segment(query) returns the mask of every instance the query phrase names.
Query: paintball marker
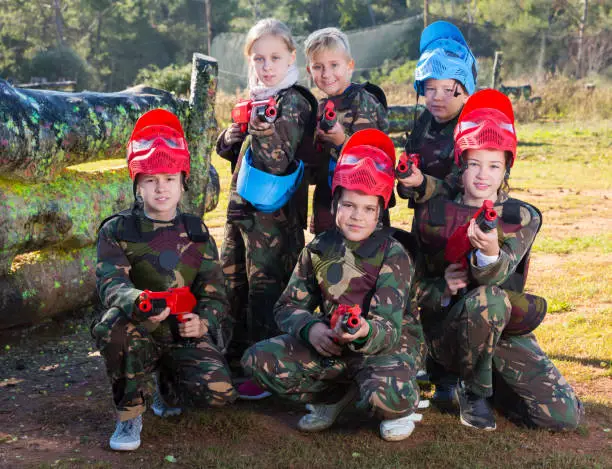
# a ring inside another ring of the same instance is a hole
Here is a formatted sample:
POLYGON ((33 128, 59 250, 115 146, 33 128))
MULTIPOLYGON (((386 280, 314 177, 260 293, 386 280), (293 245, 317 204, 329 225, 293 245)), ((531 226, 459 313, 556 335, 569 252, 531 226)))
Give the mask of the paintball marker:
POLYGON ((320 118, 319 123, 319 128, 326 133, 330 131, 334 126, 337 122, 337 116, 334 103, 330 100, 328 100, 324 108, 323 113, 320 118))
POLYGON ((334 329, 338 321, 340 321, 341 327, 342 330, 350 334, 354 334, 359 331, 361 322, 361 308, 357 305, 351 306, 340 304, 331 317, 330 328, 334 329))
MULTIPOLYGON (((458 227, 451 235, 447 243, 445 251, 445 260, 451 264, 456 263, 462 264, 463 269, 467 269, 467 255, 473 249, 467 235, 467 231, 470 223, 469 220, 467 223, 458 227)), ((496 228, 498 221, 497 212, 494 210, 492 201, 485 200, 482 206, 474 215, 475 222, 483 232, 488 232, 496 228)))
POLYGON ((272 96, 267 100, 256 101, 250 100, 239 100, 231 112, 232 121, 235 123, 240 125, 240 131, 244 133, 247 131, 248 125, 251 119, 252 112, 255 112, 255 116, 259 121, 271 123, 275 121, 278 116, 277 104, 274 98, 272 96))
POLYGON ((145 290, 140 294, 137 304, 140 311, 144 313, 150 313, 151 316, 160 314, 166 307, 170 307, 170 313, 175 319, 170 322, 171 330, 176 341, 181 337, 178 331, 178 322, 182 323, 186 321, 182 315, 192 312, 198 302, 188 286, 179 288, 171 288, 167 291, 161 292, 154 292, 149 290, 145 290))
POLYGON ((406 154, 404 151, 400 156, 399 162, 396 169, 396 177, 400 179, 404 178, 409 177, 413 174, 413 166, 419 168, 419 157, 418 153, 414 153, 406 154))
MULTIPOLYGON (((337 114, 335 110, 335 104, 330 100, 328 100, 324 107, 323 112, 319 120, 319 128, 326 133, 330 131, 333 128, 337 121, 337 114)), ((316 144, 316 151, 319 152, 323 151, 323 146, 319 140, 316 144)))

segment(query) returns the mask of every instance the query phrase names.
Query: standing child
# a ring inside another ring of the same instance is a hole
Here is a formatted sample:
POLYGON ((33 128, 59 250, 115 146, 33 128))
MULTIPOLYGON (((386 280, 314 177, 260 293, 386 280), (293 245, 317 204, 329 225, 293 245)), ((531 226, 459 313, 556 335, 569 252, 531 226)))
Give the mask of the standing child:
POLYGON ((417 93, 417 98, 424 95, 426 109, 420 116, 409 136, 405 148, 407 153, 418 153, 420 161, 419 168, 415 168, 412 177, 399 179, 398 190, 400 197, 407 198, 422 195, 431 187, 431 177, 443 180, 448 178, 450 184, 454 184, 458 175, 453 165, 454 145, 453 134, 459 114, 469 95, 473 94, 476 86, 477 70, 476 60, 459 29, 452 24, 444 21, 437 21, 425 28, 421 36, 420 45, 420 57, 416 67, 414 87, 417 93))
MULTIPOLYGON (((322 115, 325 107, 329 102, 333 103, 337 117, 337 123, 330 129, 324 130, 319 126, 316 131, 317 149, 325 166, 316 174, 316 184, 313 203, 313 215, 311 223, 311 231, 317 234, 334 227, 334 220, 331 211, 331 181, 338 156, 346 139, 359 130, 370 128, 375 128, 385 132, 389 129, 386 98, 382 90, 373 84, 366 83, 358 84, 350 82, 354 67, 347 36, 337 28, 326 28, 312 32, 305 41, 305 52, 307 60, 307 70, 316 85, 326 96, 319 101, 319 115, 322 115)), ((388 225, 388 214, 386 214, 386 224, 388 225)))
POLYGON ((511 418, 527 426, 559 430, 576 428, 583 412, 581 403, 570 386, 539 346, 532 330, 539 325, 546 311, 545 299, 524 292, 530 250, 542 221, 540 212, 530 204, 508 197, 506 190, 510 170, 515 161, 517 140, 511 103, 506 96, 494 90, 484 90, 476 93, 468 100, 459 118, 455 132, 455 163, 460 170, 462 185, 461 193, 454 199, 438 197, 416 207, 416 223, 421 255, 416 268, 422 272, 416 283, 416 293, 429 352, 428 369, 440 400, 445 395, 449 405, 455 399, 459 403, 461 424, 479 429, 492 430, 496 428, 494 416, 487 398, 493 396, 496 405, 511 418), (486 200, 492 202, 499 219, 497 228, 482 230, 472 217, 486 200), (459 261, 449 254, 449 237, 468 220, 466 254, 459 261))
POLYGON ((190 158, 183 130, 177 117, 166 110, 157 109, 145 113, 137 122, 128 144, 127 161, 136 199, 133 209, 118 213, 102 223, 98 238, 97 288, 103 305, 108 309, 92 331, 105 362, 112 385, 113 397, 118 418, 116 429, 110 440, 110 447, 115 450, 133 450, 139 447, 142 417, 152 393, 151 373, 158 372, 158 386, 152 410, 161 416, 180 413, 180 407, 168 408, 162 394, 174 404, 197 406, 220 406, 233 401, 237 398, 223 355, 231 325, 222 274, 215 245, 200 217, 180 212, 178 207, 190 169, 190 158), (171 288, 188 287, 194 307, 176 308, 183 322, 178 323, 168 306, 161 311, 142 307, 143 291, 165 292, 171 288))
MULTIPOLYGON (((314 121, 316 102, 307 90, 297 85, 298 71, 295 64, 296 46, 288 28, 277 19, 265 19, 258 22, 248 33, 245 46, 245 54, 249 62, 249 98, 259 101, 274 98, 277 104, 277 119, 272 123, 257 121, 254 111, 246 137, 236 123, 221 133, 218 140, 218 153, 230 159, 238 155, 237 164, 231 183, 224 242, 221 257, 227 290, 236 324, 232 355, 239 357, 247 346, 278 333, 273 314, 274 305, 287 283, 304 243, 303 226, 301 216, 303 199, 295 196, 303 175, 303 163, 297 156, 303 138, 314 121)), ((269 395, 249 381, 239 386, 239 394, 246 399, 259 399, 269 395)))
POLYGON ((302 402, 318 402, 307 406, 310 411, 297 425, 303 431, 320 431, 330 427, 344 408, 359 394, 357 407, 370 412, 383 420, 380 426, 381 437, 391 442, 409 437, 421 415, 413 414, 419 403, 419 393, 415 378, 422 333, 415 308, 410 308, 410 292, 414 269, 409 253, 391 236, 392 230, 382 227, 382 214, 393 193, 395 152, 392 140, 381 131, 370 129, 357 132, 345 143, 336 168, 332 185, 335 228, 318 235, 302 252, 289 284, 275 307, 276 321, 285 334, 256 344, 246 351, 242 359, 245 370, 261 385, 287 398, 302 402), (361 316, 352 322, 353 329, 345 328, 346 317, 340 317, 333 326, 334 315, 348 307, 361 316))

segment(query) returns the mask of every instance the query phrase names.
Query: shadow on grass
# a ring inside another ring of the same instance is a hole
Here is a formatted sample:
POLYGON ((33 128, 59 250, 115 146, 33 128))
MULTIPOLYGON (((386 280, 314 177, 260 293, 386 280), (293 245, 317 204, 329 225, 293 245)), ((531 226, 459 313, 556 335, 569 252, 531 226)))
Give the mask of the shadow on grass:
POLYGON ((604 369, 612 366, 612 362, 610 360, 594 357, 596 358, 577 357, 560 354, 549 354, 549 358, 556 360, 566 361, 575 363, 587 366, 604 369))
POLYGON ((518 144, 519 147, 538 147, 551 146, 551 144, 550 143, 536 142, 531 142, 519 141, 518 144))

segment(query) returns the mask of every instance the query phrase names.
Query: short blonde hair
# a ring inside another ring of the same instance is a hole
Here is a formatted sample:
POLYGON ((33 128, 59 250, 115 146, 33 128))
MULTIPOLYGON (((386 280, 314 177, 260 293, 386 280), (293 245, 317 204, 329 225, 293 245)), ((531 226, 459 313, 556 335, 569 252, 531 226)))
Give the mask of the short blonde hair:
POLYGON ((267 18, 261 20, 250 29, 247 35, 244 48, 244 54, 247 58, 250 57, 252 47, 255 42, 262 37, 268 35, 279 37, 283 40, 290 52, 296 51, 296 44, 288 27, 282 22, 274 18, 267 18))
POLYGON ((352 59, 349 42, 347 35, 337 28, 331 27, 317 30, 310 34, 304 42, 305 54, 308 60, 309 60, 316 54, 322 50, 327 50, 331 49, 336 50, 342 50, 350 61, 352 59))

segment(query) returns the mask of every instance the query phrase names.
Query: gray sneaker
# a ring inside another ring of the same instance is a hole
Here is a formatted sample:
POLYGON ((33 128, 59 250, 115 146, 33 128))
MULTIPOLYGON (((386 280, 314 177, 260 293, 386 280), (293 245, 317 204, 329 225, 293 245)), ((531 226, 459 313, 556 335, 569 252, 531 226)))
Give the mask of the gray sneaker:
POLYGON ((155 386, 155 390, 153 396, 153 403, 151 408, 156 416, 164 418, 181 415, 182 409, 179 407, 172 407, 168 405, 164 399, 160 390, 159 383, 159 378, 157 372, 153 376, 155 386))
POLYGON ((142 415, 139 415, 138 417, 117 423, 115 431, 110 439, 110 448, 117 451, 129 451, 137 449, 141 445, 140 435, 142 428, 142 415))
POLYGON ((183 409, 179 407, 172 407, 167 404, 160 393, 159 389, 156 389, 153 395, 153 403, 151 408, 156 416, 164 418, 181 415, 183 409))

